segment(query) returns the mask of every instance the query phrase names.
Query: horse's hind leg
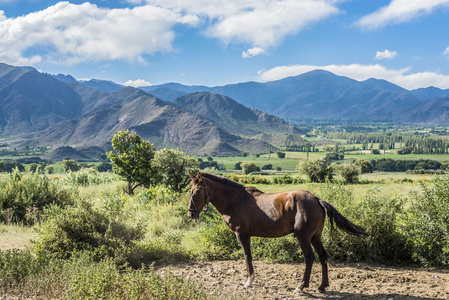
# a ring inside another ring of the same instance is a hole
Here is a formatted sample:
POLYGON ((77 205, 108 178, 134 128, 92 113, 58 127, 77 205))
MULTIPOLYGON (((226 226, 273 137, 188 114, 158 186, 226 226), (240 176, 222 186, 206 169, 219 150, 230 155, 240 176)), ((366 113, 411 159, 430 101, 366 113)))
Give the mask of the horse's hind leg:
POLYGON ((322 244, 320 235, 319 235, 312 237, 312 244, 316 251, 319 257, 320 262, 322 267, 322 280, 321 285, 317 288, 321 292, 325 292, 325 288, 329 286, 328 274, 327 255, 327 254, 322 244))
POLYGON ((315 257, 314 256, 312 248, 310 242, 310 238, 304 237, 300 235, 296 230, 295 232, 295 236, 297 239, 300 245, 301 249, 303 253, 306 266, 302 282, 299 288, 302 291, 305 287, 309 287, 310 278, 313 262, 315 257))

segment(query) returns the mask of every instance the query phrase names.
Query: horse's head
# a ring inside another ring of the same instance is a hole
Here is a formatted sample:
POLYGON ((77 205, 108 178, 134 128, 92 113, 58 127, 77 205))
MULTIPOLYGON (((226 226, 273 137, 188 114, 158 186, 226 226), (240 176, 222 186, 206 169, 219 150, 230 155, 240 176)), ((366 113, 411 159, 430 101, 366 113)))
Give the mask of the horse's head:
POLYGON ((189 204, 188 213, 189 218, 194 219, 198 219, 201 211, 207 211, 207 206, 209 201, 209 197, 207 189, 205 180, 199 172, 196 177, 189 173, 191 180, 190 186, 191 184, 191 191, 189 204))

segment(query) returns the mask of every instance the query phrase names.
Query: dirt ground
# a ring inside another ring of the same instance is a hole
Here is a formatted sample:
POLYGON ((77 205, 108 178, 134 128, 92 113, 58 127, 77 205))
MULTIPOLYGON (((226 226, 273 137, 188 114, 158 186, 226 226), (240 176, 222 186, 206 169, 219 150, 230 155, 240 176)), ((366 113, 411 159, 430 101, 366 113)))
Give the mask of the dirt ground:
POLYGON ((197 280, 201 282, 209 289, 211 294, 221 299, 374 299, 382 299, 386 300, 407 299, 415 300, 428 299, 449 299, 449 271, 420 269, 397 267, 390 267, 360 263, 329 263, 329 277, 330 285, 324 294, 318 292, 317 288, 321 281, 321 268, 319 263, 314 263, 310 285, 304 292, 297 290, 303 275, 305 265, 301 263, 290 264, 280 263, 269 263, 261 261, 254 261, 256 277, 253 288, 244 288, 243 284, 246 276, 245 264, 244 260, 230 261, 192 262, 161 267, 157 270, 162 273, 170 271, 177 275, 183 275, 192 280, 197 280))

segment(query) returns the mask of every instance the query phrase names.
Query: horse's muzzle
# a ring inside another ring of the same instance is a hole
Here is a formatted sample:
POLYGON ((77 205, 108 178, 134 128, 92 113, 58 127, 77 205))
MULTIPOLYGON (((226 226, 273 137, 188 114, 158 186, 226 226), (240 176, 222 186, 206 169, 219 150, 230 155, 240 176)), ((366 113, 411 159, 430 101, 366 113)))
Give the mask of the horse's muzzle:
POLYGON ((201 212, 197 211, 189 211, 188 213, 188 217, 194 220, 198 219, 199 217, 199 213, 201 212))

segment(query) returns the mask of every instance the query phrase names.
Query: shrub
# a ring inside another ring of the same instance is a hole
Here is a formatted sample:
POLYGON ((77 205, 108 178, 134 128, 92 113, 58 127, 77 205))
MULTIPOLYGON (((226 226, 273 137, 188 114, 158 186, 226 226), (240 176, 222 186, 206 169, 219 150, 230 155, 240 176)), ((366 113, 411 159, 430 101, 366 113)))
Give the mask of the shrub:
POLYGON ((70 258, 75 251, 91 251, 100 259, 106 257, 111 257, 115 259, 118 264, 122 264, 128 260, 131 252, 133 243, 143 237, 144 233, 144 223, 137 220, 132 220, 132 216, 128 214, 124 211, 124 199, 118 195, 103 199, 100 207, 96 209, 89 199, 82 198, 75 203, 75 206, 62 209, 57 206, 52 206, 46 210, 47 218, 38 231, 39 238, 34 246, 34 250, 38 253, 43 254, 50 254, 54 257, 61 258, 70 258))
POLYGON ((17 170, 5 177, 0 177, 0 221, 8 223, 21 223, 31 225, 39 220, 44 208, 51 204, 63 207, 73 204, 78 194, 76 187, 70 186, 65 186, 61 181, 49 179, 46 175, 35 174, 31 175, 23 175, 17 170))
POLYGON ((326 227, 329 229, 324 232, 323 239, 326 248, 332 257, 342 260, 349 260, 353 261, 362 260, 371 260, 383 263, 401 263, 409 261, 411 253, 406 238, 401 232, 403 232, 399 226, 404 217, 403 205, 404 201, 399 198, 392 198, 378 195, 380 190, 376 188, 370 190, 357 204, 354 200, 352 190, 341 185, 328 184, 322 189, 323 195, 319 198, 326 199, 331 203, 347 218, 356 224, 365 228, 370 235, 364 238, 330 230, 329 222, 326 220, 326 227))
POLYGON ((449 175, 435 177, 432 181, 432 185, 421 184, 421 194, 413 193, 408 212, 410 216, 408 220, 408 225, 407 229, 410 236, 409 240, 413 248, 413 257, 415 261, 419 262, 425 266, 440 266, 449 267, 449 175))
POLYGON ((297 167, 299 171, 307 175, 311 182, 323 182, 327 180, 333 180, 333 165, 328 165, 322 160, 313 160, 306 159, 299 162, 297 167))
POLYGON ((340 177, 343 183, 353 183, 358 182, 358 180, 359 170, 355 167, 353 165, 345 164, 343 165, 338 165, 336 169, 337 169, 339 177, 340 177))
POLYGON ((114 260, 109 258, 98 261, 92 253, 84 251, 75 253, 70 259, 64 260, 47 257, 37 257, 28 251, 9 250, 4 252, 0 250, 0 297, 6 295, 12 298, 69 299, 205 299, 209 296, 199 283, 190 281, 182 276, 175 276, 169 271, 159 276, 153 268, 141 268, 136 270, 129 267, 117 266, 114 260))

